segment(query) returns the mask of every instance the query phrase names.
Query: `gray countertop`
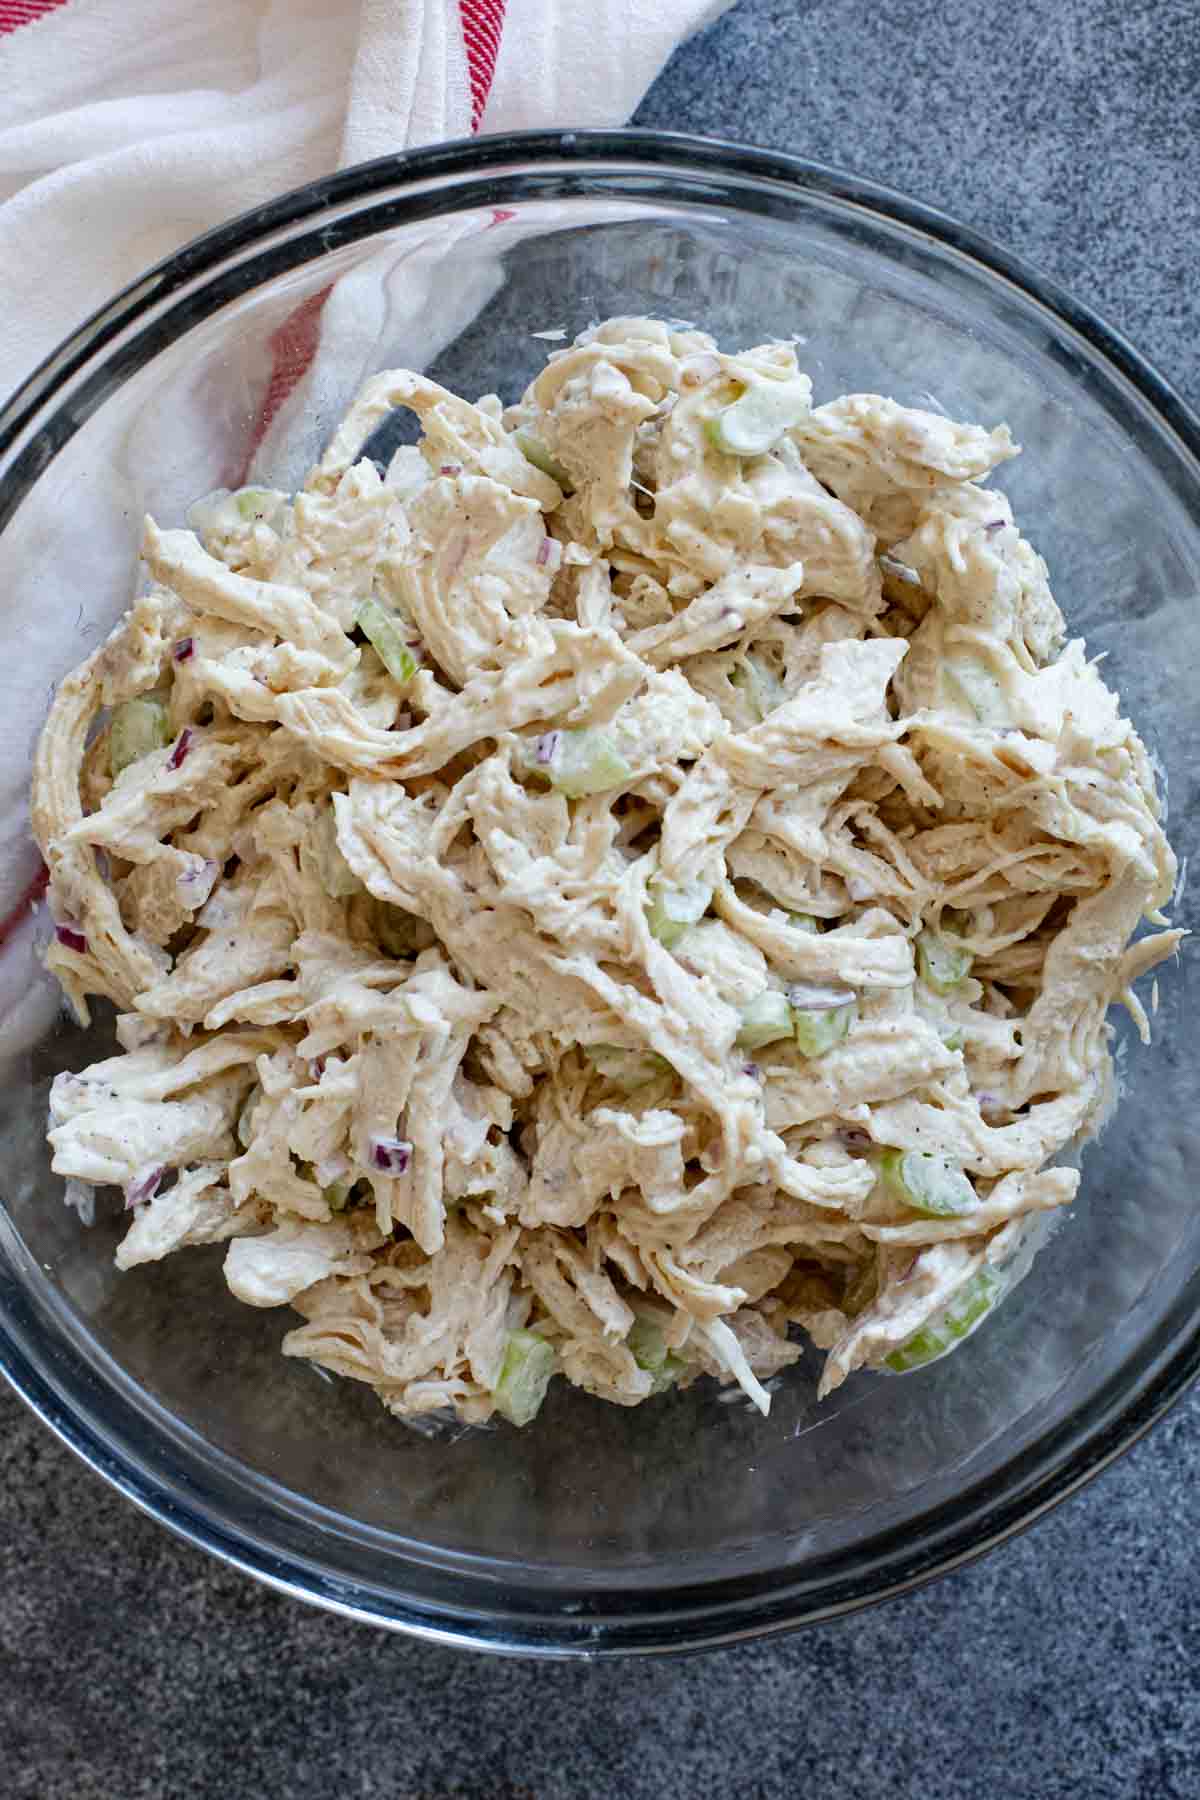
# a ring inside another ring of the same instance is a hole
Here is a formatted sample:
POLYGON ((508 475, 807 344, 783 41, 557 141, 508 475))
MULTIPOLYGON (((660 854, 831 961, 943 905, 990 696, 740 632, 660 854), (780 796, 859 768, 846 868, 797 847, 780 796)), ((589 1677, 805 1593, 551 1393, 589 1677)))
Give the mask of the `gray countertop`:
MULTIPOLYGON (((1182 1800, 1199 1792, 1193 1759, 1200 1736, 1200 1615, 1191 1494, 1200 1473, 1200 1396, 1194 1395, 1117 1466, 1021 1539, 918 1595, 835 1626, 682 1662, 561 1666, 493 1662, 398 1641, 290 1604, 175 1540, 85 1471, 6 1391, 0 1398, 0 1792, 33 1800, 136 1800, 136 1796, 540 1800, 717 1795, 769 1800, 792 1795, 952 1800, 1182 1800)), ((642 105, 636 123, 739 138, 799 152, 893 184, 994 236, 1068 285, 1149 354, 1195 406, 1200 403, 1200 285, 1197 281, 1200 39, 1193 0, 1013 0, 1001 7, 956 0, 745 0, 676 57, 642 105)))

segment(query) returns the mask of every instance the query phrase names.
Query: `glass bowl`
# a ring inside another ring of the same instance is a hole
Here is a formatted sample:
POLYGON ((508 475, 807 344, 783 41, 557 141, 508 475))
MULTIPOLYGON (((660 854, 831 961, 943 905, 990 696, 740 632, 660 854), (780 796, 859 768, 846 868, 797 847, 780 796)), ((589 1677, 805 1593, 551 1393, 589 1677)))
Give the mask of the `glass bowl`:
MULTIPOLYGON (((49 1075, 98 1051, 58 1017, 36 972, 29 927, 10 922, 0 973, 18 1022, 39 1041, 6 1067, 0 1160, 0 1364, 48 1425, 131 1499, 178 1532, 290 1594, 441 1642, 525 1653, 595 1655, 713 1645, 828 1617, 909 1588, 1004 1539, 1104 1465, 1178 1396, 1200 1359, 1200 1233, 1191 1185, 1200 1149, 1200 1048, 1193 963, 1162 970, 1153 1049, 1142 1050, 1117 1020, 1123 1099, 1114 1124, 1084 1155, 1082 1197, 1008 1303, 954 1358, 901 1380, 861 1374, 818 1407, 814 1357, 780 1379, 768 1421, 710 1385, 627 1412, 556 1385, 535 1425, 425 1437, 390 1420, 368 1392, 277 1354, 290 1314, 247 1310, 226 1293, 216 1246, 118 1275, 115 1215, 84 1228, 49 1171, 42 1135, 49 1075)), ((141 513, 178 524, 190 500, 245 473, 296 483, 364 376, 392 363, 423 367, 458 391, 516 393, 547 352, 538 331, 575 331, 607 314, 640 312, 704 323, 728 343, 797 334, 819 398, 869 389, 987 423, 1007 419, 1026 453, 1000 474, 1075 632, 1084 633, 1169 776, 1174 847, 1186 855, 1196 834, 1200 429, 1175 395, 1126 343, 1050 283, 950 221, 867 182, 778 155, 654 133, 549 133, 475 141, 382 160, 317 183, 205 236, 151 272, 86 323, 0 412, 0 575, 13 643, 0 679, 10 797, 27 782, 29 697, 78 661, 130 600, 141 513), (338 338, 303 401, 283 397, 323 306, 338 338)), ((31 846, 10 852, 21 880, 37 869, 31 846)))

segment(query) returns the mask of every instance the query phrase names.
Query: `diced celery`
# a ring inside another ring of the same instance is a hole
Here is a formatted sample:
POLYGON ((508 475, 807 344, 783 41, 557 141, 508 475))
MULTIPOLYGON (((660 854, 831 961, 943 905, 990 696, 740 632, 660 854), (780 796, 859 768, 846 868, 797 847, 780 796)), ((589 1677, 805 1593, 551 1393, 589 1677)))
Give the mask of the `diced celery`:
POLYGON ((522 427, 513 434, 515 442, 527 461, 552 478, 568 496, 574 491, 569 475, 535 434, 522 427))
POLYGON ((811 935, 820 934, 822 928, 820 920, 812 915, 795 912, 791 912, 788 918, 789 926, 793 929, 811 935))
POLYGON ((670 1352, 666 1346, 662 1327, 658 1321, 644 1314, 637 1317, 626 1338, 625 1342, 639 1368, 652 1375, 652 1392, 659 1393, 673 1386, 686 1367, 685 1362, 670 1352))
POLYGON ((944 684, 948 691, 947 698, 964 706, 980 723, 996 726, 1004 725, 1010 721, 1010 710, 1000 681, 983 660, 966 655, 956 655, 947 660, 942 670, 944 684))
POLYGON ((924 1216, 935 1218, 963 1216, 978 1205, 978 1196, 962 1168, 942 1156, 918 1151, 893 1149, 885 1152, 880 1163, 882 1177, 894 1196, 910 1209, 924 1216))
POLYGON ((535 1333, 523 1328, 509 1333, 500 1375, 493 1396, 496 1409, 516 1426, 525 1426, 535 1417, 543 1402, 550 1380, 555 1372, 556 1358, 553 1346, 535 1333))
POLYGON ((912 1337, 885 1358, 886 1365, 895 1372, 902 1373, 924 1366, 946 1354, 965 1340, 1002 1297, 1005 1287, 1002 1277, 990 1269, 984 1268, 979 1270, 964 1283, 941 1310, 933 1315, 912 1337))
POLYGON ((818 1058, 826 1054, 847 1036, 856 1010, 854 1003, 826 1010, 792 1008, 795 1040, 802 1055, 808 1058, 818 1058))
POLYGON ((647 919, 651 933, 667 948, 672 948, 691 926, 699 922, 711 904, 712 890, 702 883, 692 883, 683 888, 659 881, 652 888, 647 909, 647 919))
POLYGON ((729 678, 734 687, 743 690, 756 717, 761 721, 780 704, 783 697, 783 690, 777 678, 754 657, 748 656, 735 667, 729 678))
POLYGON ((332 1212, 339 1212, 345 1209, 350 1196, 352 1184, 345 1182, 336 1182, 322 1189, 322 1194, 332 1212))
POLYGON ((543 767, 552 784, 568 798, 580 798, 614 789, 633 774, 632 768, 605 732, 596 728, 555 731, 552 754, 543 767))
POLYGON ((794 1016, 785 994, 776 990, 765 990, 741 1009, 741 1025, 735 1040, 738 1047, 745 1049, 759 1049, 773 1042, 792 1036, 795 1024, 794 1016))
POLYGON ((327 894, 334 899, 344 899, 363 892, 363 885, 348 864, 337 842, 335 817, 331 806, 320 814, 313 832, 313 846, 317 864, 318 877, 327 894))
POLYGON ((142 695, 129 700, 114 708, 109 735, 109 751, 110 771, 114 779, 125 768, 156 749, 165 747, 171 737, 166 707, 160 699, 142 695))
POLYGON ((632 1093, 651 1082, 671 1073, 671 1065, 657 1053, 603 1044, 582 1046, 583 1054, 599 1074, 627 1093, 632 1093))
POLYGON ((406 625, 399 615, 389 612, 372 596, 360 602, 356 616, 356 622, 373 646, 388 672, 399 685, 403 686, 411 680, 417 671, 418 663, 406 641, 406 625))
POLYGON ((946 1048, 951 1051, 961 1051, 964 1043, 964 1035, 961 1027, 954 1027, 943 1032, 942 1039, 946 1048))
POLYGON ((969 973, 972 961, 971 954, 961 946, 955 944, 943 934, 927 928, 919 934, 916 943, 918 973, 936 993, 943 994, 949 993, 963 981, 969 973))
POLYGON ((275 509, 279 498, 273 491, 249 487, 240 490, 232 497, 237 510, 244 520, 256 522, 267 519, 275 509))
POLYGON ((705 430, 713 445, 725 454, 744 456, 764 454, 793 426, 801 422, 810 411, 810 387, 806 380, 768 380, 749 385, 737 400, 707 421, 705 430))

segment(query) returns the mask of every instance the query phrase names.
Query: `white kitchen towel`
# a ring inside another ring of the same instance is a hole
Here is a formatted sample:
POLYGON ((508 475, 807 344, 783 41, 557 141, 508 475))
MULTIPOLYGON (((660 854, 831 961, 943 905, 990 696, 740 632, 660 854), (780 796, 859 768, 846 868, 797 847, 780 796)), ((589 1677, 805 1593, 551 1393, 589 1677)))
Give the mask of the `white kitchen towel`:
MULTIPOLYGON (((679 39, 717 17, 730 0, 0 0, 0 400, 81 320, 150 265, 216 224, 333 169, 407 147, 481 132, 623 123, 679 39)), ((31 861, 26 820, 29 748, 45 710, 47 684, 60 674, 78 622, 73 616, 25 621, 20 666, 0 665, 0 1049, 13 1050, 37 1029, 48 1005, 45 990, 31 988, 31 861)))

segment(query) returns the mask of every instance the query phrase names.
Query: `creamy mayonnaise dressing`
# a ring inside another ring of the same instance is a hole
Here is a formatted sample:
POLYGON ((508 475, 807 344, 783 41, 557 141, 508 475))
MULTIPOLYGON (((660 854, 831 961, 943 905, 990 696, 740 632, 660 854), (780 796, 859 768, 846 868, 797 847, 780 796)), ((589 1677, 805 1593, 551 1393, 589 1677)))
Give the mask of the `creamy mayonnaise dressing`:
POLYGON ((226 1281, 251 1306, 293 1305, 305 1318, 283 1350, 371 1384, 393 1412, 532 1418, 551 1373, 624 1405, 709 1372, 769 1406, 762 1382, 799 1355, 793 1325, 828 1351, 823 1392, 861 1365, 910 1369, 956 1346, 1005 1292, 1005 1271, 1038 1216, 1072 1201, 1079 1176, 1058 1154, 1095 1130, 1112 1098, 1107 1008, 1123 999, 1147 1033, 1132 982, 1177 946, 1162 914, 1176 880, 1145 748, 1078 641, 1068 642, 1041 562, 986 477, 1017 450, 1009 436, 860 394, 817 406, 787 343, 725 354, 702 332, 618 318, 554 352, 518 405, 468 404, 419 374, 389 371, 371 380, 301 492, 217 495, 193 508, 190 530, 144 527, 149 585, 105 645, 61 684, 37 754, 32 807, 58 929, 47 960, 81 1019, 93 994, 115 1003, 120 1054, 53 1085, 50 1137, 56 1170, 73 1183, 122 1186, 133 1212, 120 1266, 227 1239, 226 1281), (373 427, 400 405, 418 414, 424 437, 382 469, 359 455, 373 427))

